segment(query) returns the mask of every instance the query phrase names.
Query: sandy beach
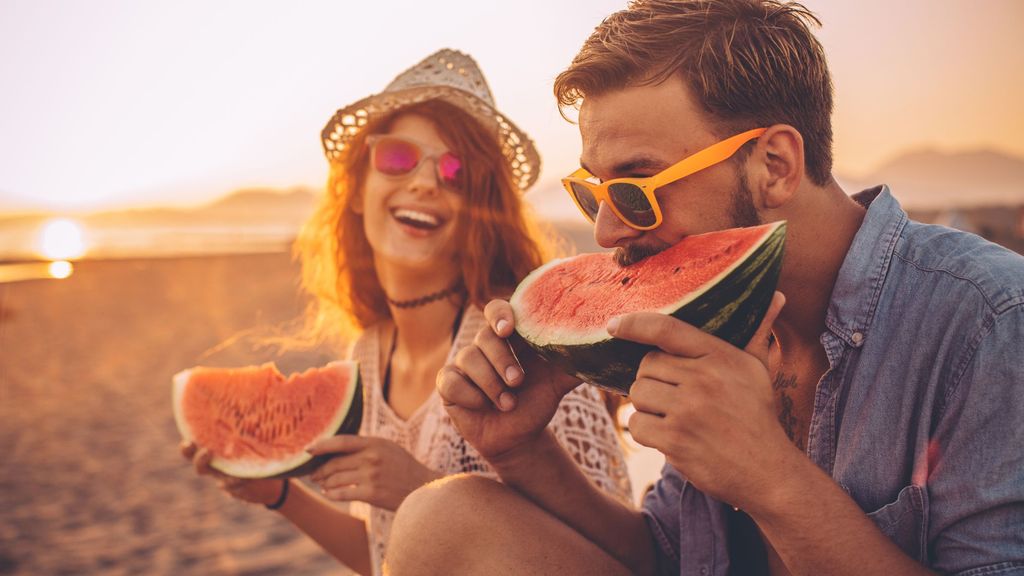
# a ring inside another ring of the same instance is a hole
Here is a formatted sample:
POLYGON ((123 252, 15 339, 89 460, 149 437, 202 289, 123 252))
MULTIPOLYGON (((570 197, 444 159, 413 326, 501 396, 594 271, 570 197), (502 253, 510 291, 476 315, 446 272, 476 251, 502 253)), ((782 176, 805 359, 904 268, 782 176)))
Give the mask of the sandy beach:
MULTIPOLYGON (((268 355, 239 343, 209 355, 204 354, 246 328, 284 322, 298 315, 303 305, 295 289, 296 268, 285 254, 79 262, 71 278, 0 284, 0 444, 6 451, 0 462, 0 574, 344 574, 342 568, 278 515, 227 498, 210 482, 196 477, 177 451, 179 438, 170 409, 170 378, 175 372, 198 363, 236 365, 263 361, 268 355)), ((328 358, 312 353, 289 357, 294 364, 325 362, 328 358)))
MULTIPOLYGON (((285 253, 267 254, 78 262, 70 279, 0 283, 0 444, 7 454, 0 461, 0 574, 65 574, 343 574, 348 573, 277 514, 229 499, 211 482, 196 477, 178 452, 179 436, 171 415, 170 380, 176 371, 198 364, 236 366, 274 359, 274 350, 252 348, 253 338, 232 339, 247 329, 276 326, 295 318, 305 306, 296 289, 297 267, 285 253)), ((283 370, 325 363, 333 357, 327 350, 288 353, 278 359, 283 370)), ((634 454, 632 460, 656 471, 658 465, 648 455, 634 454)))

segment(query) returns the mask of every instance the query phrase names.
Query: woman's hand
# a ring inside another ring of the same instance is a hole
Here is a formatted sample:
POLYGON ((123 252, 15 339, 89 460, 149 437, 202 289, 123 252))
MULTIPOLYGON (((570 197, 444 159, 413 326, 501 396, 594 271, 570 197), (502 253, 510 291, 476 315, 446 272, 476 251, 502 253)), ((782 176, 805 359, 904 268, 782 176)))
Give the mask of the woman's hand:
POLYGON ((423 465, 404 449, 393 442, 384 439, 351 435, 340 435, 315 442, 306 449, 315 456, 337 454, 311 475, 310 479, 319 486, 326 498, 337 501, 362 501, 383 509, 396 510, 408 494, 423 485, 442 476, 423 465))
POLYGON ((211 453, 191 442, 183 442, 181 446, 181 452, 184 458, 192 462, 198 476, 208 476, 217 481, 219 487, 234 498, 251 503, 269 505, 276 502, 282 492, 282 479, 244 479, 228 476, 210 467, 211 453))

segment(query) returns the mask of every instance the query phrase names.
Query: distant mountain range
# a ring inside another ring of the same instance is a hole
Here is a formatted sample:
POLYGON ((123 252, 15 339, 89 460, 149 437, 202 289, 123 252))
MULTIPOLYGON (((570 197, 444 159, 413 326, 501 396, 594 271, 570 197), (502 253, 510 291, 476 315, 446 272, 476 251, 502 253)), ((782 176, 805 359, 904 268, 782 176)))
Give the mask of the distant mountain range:
POLYGON ((873 173, 859 178, 840 178, 849 188, 848 193, 879 184, 887 184, 906 209, 926 209, 961 208, 1002 205, 1024 205, 1024 159, 998 152, 988 150, 948 153, 932 150, 919 150, 904 154, 888 162, 873 173))
POLYGON ((84 218, 86 223, 105 225, 128 223, 137 225, 152 222, 162 225, 217 224, 229 225, 235 223, 250 225, 263 223, 287 225, 293 223, 299 226, 312 212, 319 193, 307 188, 297 187, 286 191, 267 189, 249 189, 237 191, 211 203, 196 208, 184 209, 145 209, 97 213, 84 218))
MULTIPOLYGON (((311 213, 320 192, 309 188, 298 187, 287 190, 265 189, 246 189, 237 191, 207 204, 192 208, 147 208, 99 212, 75 218, 86 225, 99 226, 155 226, 176 227, 220 225, 229 226, 236 224, 251 226, 264 224, 286 226, 291 225, 300 226, 311 213)), ((0 226, 14 222, 41 221, 55 215, 50 213, 38 212, 4 217, 0 214, 0 226)))

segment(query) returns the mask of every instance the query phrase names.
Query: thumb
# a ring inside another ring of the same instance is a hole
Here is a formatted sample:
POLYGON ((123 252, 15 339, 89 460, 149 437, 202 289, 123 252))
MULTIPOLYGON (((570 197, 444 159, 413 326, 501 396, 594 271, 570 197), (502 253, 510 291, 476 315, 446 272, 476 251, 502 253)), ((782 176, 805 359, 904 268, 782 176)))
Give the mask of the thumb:
POLYGON ((349 434, 343 434, 317 440, 306 447, 306 451, 314 456, 332 453, 347 453, 361 451, 372 441, 366 437, 349 434))
POLYGON ((785 304, 785 296, 780 291, 775 291, 768 309, 757 330, 745 348, 745 351, 757 357, 766 368, 768 365, 768 357, 770 345, 770 337, 773 325, 785 304))

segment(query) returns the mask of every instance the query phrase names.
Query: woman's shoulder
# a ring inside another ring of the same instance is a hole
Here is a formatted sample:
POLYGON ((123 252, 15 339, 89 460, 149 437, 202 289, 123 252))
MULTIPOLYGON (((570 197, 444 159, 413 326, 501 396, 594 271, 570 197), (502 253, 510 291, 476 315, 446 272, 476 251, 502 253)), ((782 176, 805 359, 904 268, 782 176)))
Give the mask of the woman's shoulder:
POLYGON ((357 335, 349 349, 349 355, 350 359, 357 360, 377 343, 382 332, 381 328, 384 322, 379 322, 369 326, 357 335))

